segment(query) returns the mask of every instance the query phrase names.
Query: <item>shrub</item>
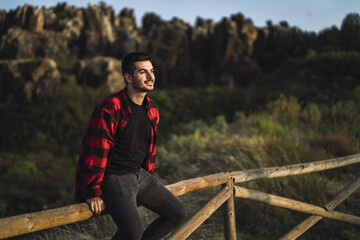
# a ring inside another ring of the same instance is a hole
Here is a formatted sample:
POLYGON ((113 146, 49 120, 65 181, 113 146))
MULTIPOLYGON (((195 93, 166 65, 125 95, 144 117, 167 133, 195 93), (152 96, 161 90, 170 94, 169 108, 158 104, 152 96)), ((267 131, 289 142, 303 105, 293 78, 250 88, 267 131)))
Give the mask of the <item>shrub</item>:
POLYGON ((357 105, 354 100, 350 100, 348 101, 342 101, 338 102, 331 107, 331 116, 335 119, 350 121, 354 120, 355 117, 359 116, 358 106, 357 105))
POLYGON ((10 179, 10 178, 22 184, 26 184, 28 180, 36 180, 38 175, 39 174, 38 169, 34 163, 30 161, 26 160, 17 160, 19 161, 15 161, 12 165, 10 165, 5 174, 5 179, 10 179))
POLYGON ((271 118, 260 118, 262 117, 256 119, 256 125, 259 130, 261 134, 270 135, 276 135, 281 136, 285 134, 285 132, 284 128, 280 125, 276 123, 273 122, 271 118))
POLYGON ((299 115, 301 110, 301 106, 297 99, 295 97, 289 96, 291 97, 286 97, 285 95, 281 94, 279 99, 276 100, 267 104, 267 108, 271 113, 275 121, 286 121, 288 120, 293 121, 298 120, 299 115))
POLYGON ((303 117, 304 115, 305 120, 315 125, 318 125, 321 119, 321 112, 317 104, 313 103, 309 103, 305 108, 303 112, 303 117))
POLYGON ((340 157, 350 155, 355 153, 356 151, 356 146, 355 146, 350 138, 341 134, 327 134, 329 135, 320 136, 310 141, 311 146, 318 150, 318 151, 322 151, 326 152, 329 156, 340 157))

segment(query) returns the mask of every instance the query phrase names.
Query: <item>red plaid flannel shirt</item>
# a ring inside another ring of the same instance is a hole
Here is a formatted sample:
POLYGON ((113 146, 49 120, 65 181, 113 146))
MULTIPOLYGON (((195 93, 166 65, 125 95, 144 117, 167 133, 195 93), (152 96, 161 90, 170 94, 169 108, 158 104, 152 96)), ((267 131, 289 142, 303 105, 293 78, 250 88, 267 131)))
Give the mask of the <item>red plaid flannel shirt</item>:
MULTIPOLYGON (((76 172, 76 190, 74 200, 77 202, 82 202, 89 198, 97 197, 102 195, 101 184, 106 168, 107 162, 111 160, 111 154, 116 142, 118 134, 120 134, 131 118, 131 111, 126 100, 126 88, 104 99, 95 109, 89 121, 83 141, 82 147, 76 172)), ((155 167, 156 146, 155 144, 157 131, 157 127, 159 122, 159 113, 155 103, 149 98, 145 97, 147 114, 151 122, 151 139, 144 166, 147 171, 151 173, 155 167)))

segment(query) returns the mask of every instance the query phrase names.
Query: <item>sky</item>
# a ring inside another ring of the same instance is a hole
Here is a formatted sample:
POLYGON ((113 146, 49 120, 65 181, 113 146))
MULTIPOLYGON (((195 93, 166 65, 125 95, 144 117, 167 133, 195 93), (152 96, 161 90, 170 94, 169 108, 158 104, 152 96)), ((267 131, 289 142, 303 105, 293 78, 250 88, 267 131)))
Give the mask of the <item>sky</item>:
MULTIPOLYGON (((273 24, 277 24, 281 21, 287 21, 290 26, 296 26, 305 31, 313 31, 317 33, 322 30, 329 28, 335 25, 340 29, 342 21, 348 13, 356 13, 360 14, 360 0, 150 0, 103 0, 108 6, 112 6, 116 13, 126 7, 134 10, 136 19, 138 26, 141 26, 141 20, 145 13, 152 12, 157 14, 164 20, 168 21, 174 17, 178 17, 191 25, 194 25, 198 16, 218 22, 224 17, 229 17, 233 14, 242 13, 246 18, 250 18, 256 27, 262 27, 266 25, 266 21, 271 20, 273 24)), ((0 0, 0 9, 4 9, 8 11, 26 3, 29 5, 41 7, 43 6, 50 7, 54 6, 60 1, 56 0, 0 0)), ((94 4, 98 4, 99 0, 77 0, 67 1, 63 0, 59 2, 67 2, 73 6, 86 8, 89 3, 94 4)))

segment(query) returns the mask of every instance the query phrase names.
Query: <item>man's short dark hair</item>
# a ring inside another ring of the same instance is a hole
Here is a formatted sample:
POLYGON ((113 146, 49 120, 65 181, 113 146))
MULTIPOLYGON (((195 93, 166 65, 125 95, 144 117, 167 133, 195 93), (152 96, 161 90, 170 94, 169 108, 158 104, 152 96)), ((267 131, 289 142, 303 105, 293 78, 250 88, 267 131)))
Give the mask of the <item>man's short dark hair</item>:
POLYGON ((133 75, 135 70, 135 62, 144 61, 151 61, 151 57, 149 54, 141 52, 131 52, 124 57, 122 61, 122 73, 124 76, 126 72, 127 73, 131 75, 133 75))

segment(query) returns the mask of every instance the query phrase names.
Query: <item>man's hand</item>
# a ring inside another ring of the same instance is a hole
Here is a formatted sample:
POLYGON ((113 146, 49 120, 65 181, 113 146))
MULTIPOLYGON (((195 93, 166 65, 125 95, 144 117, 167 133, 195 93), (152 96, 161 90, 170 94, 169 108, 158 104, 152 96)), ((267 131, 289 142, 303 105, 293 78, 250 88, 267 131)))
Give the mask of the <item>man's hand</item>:
POLYGON ((95 215, 99 215, 101 212, 105 210, 105 204, 101 198, 99 197, 96 197, 88 199, 86 201, 88 204, 90 209, 95 215))

